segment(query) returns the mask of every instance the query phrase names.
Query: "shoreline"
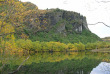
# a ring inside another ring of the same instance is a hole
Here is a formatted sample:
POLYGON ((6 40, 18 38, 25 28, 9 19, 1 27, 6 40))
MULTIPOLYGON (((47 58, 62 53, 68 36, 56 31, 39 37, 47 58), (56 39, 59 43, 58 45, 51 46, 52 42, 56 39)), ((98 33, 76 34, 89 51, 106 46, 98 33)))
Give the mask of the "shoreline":
POLYGON ((90 51, 94 52, 110 52, 110 48, 104 48, 100 49, 96 49, 90 51))

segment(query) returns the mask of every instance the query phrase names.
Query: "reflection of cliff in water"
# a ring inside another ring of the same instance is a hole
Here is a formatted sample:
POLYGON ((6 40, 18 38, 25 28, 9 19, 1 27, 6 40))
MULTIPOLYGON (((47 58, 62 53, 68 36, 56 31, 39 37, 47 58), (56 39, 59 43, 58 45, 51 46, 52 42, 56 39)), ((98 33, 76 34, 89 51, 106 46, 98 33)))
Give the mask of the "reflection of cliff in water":
POLYGON ((110 74, 110 63, 105 62, 101 62, 95 69, 94 67, 90 74, 110 74))
MULTIPOLYGON (((99 53, 83 52, 58 52, 52 53, 47 52, 43 53, 37 53, 33 55, 30 56, 30 57, 20 69, 17 73, 18 74, 90 74, 90 73, 93 69, 94 68, 102 61, 106 61, 110 59, 109 58, 110 54, 108 53, 99 53)), ((7 74, 9 72, 16 70, 18 66, 22 63, 23 60, 25 60, 26 56, 18 56, 20 57, 13 56, 13 58, 5 60, 4 60, 6 63, 6 65, 1 72, 3 74, 7 74)), ((6 59, 8 57, 7 55, 6 59)))
POLYGON ((21 73, 32 74, 30 73, 34 74, 38 73, 36 74, 90 74, 91 70, 99 64, 101 62, 99 60, 93 59, 84 58, 80 60, 79 59, 75 60, 76 59, 68 60, 67 59, 59 62, 47 62, 35 63, 33 62, 32 64, 23 66, 21 70, 20 70, 18 74, 21 73))

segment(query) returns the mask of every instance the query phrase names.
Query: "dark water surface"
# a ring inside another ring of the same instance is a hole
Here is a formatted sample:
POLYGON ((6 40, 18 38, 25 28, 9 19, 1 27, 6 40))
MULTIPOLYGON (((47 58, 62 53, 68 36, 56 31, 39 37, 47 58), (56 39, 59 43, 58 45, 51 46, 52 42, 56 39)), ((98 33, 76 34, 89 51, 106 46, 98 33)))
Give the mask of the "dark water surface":
MULTIPOLYGON (((84 52, 66 52, 68 53, 64 52, 57 52, 51 53, 47 52, 43 53, 43 52, 41 53, 31 54, 28 60, 26 61, 25 62, 15 74, 110 74, 110 53, 100 53, 84 52)), ((29 55, 25 56, 18 55, 14 56, 10 55, 6 55, 4 56, 0 56, 0 74, 9 74, 7 73, 12 72, 16 70, 19 66, 28 56, 29 55)))

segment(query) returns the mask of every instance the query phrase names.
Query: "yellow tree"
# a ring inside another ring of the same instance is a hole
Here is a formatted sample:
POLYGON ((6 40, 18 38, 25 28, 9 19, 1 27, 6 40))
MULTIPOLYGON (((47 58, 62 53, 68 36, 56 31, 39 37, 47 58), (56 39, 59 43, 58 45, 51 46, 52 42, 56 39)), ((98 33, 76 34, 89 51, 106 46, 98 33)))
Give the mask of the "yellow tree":
MULTIPOLYGON (((0 14, 2 17, 0 20, 0 35, 1 41, 0 39, 2 45, 4 43, 5 48, 8 48, 6 47, 4 42, 6 42, 6 44, 8 46, 7 44, 9 44, 11 43, 7 43, 6 39, 7 40, 12 40, 12 45, 15 46, 14 41, 15 38, 14 37, 15 30, 17 27, 16 23, 18 22, 22 22, 23 21, 21 16, 19 16, 21 12, 22 13, 24 9, 22 3, 16 0, 5 0, 2 4, 2 5, 0 5, 1 6, 2 6, 2 10, 4 10, 0 12, 0 14)), ((4 53, 4 50, 3 51, 4 53)))

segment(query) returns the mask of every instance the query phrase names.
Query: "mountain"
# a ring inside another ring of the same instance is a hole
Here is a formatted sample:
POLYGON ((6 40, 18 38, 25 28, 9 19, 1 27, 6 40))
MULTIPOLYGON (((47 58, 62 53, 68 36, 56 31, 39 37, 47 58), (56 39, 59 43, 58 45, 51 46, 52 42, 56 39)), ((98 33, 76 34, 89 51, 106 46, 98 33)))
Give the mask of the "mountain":
POLYGON ((83 42, 81 43, 94 42, 100 40, 101 40, 98 36, 92 33, 91 32, 89 29, 87 24, 86 17, 82 15, 79 13, 71 11, 68 11, 56 8, 57 9, 51 9, 41 10, 35 5, 29 2, 21 2, 17 0, 14 0, 10 1, 6 1, 2 2, 2 5, 0 5, 0 19, 1 25, 5 24, 1 29, 1 34, 4 34, 13 33, 14 31, 16 39, 24 38, 25 39, 29 38, 30 39, 33 41, 57 41, 67 43, 74 43, 83 42), (8 29, 5 27, 9 27, 8 29), (6 29, 8 30, 3 30, 6 29))

